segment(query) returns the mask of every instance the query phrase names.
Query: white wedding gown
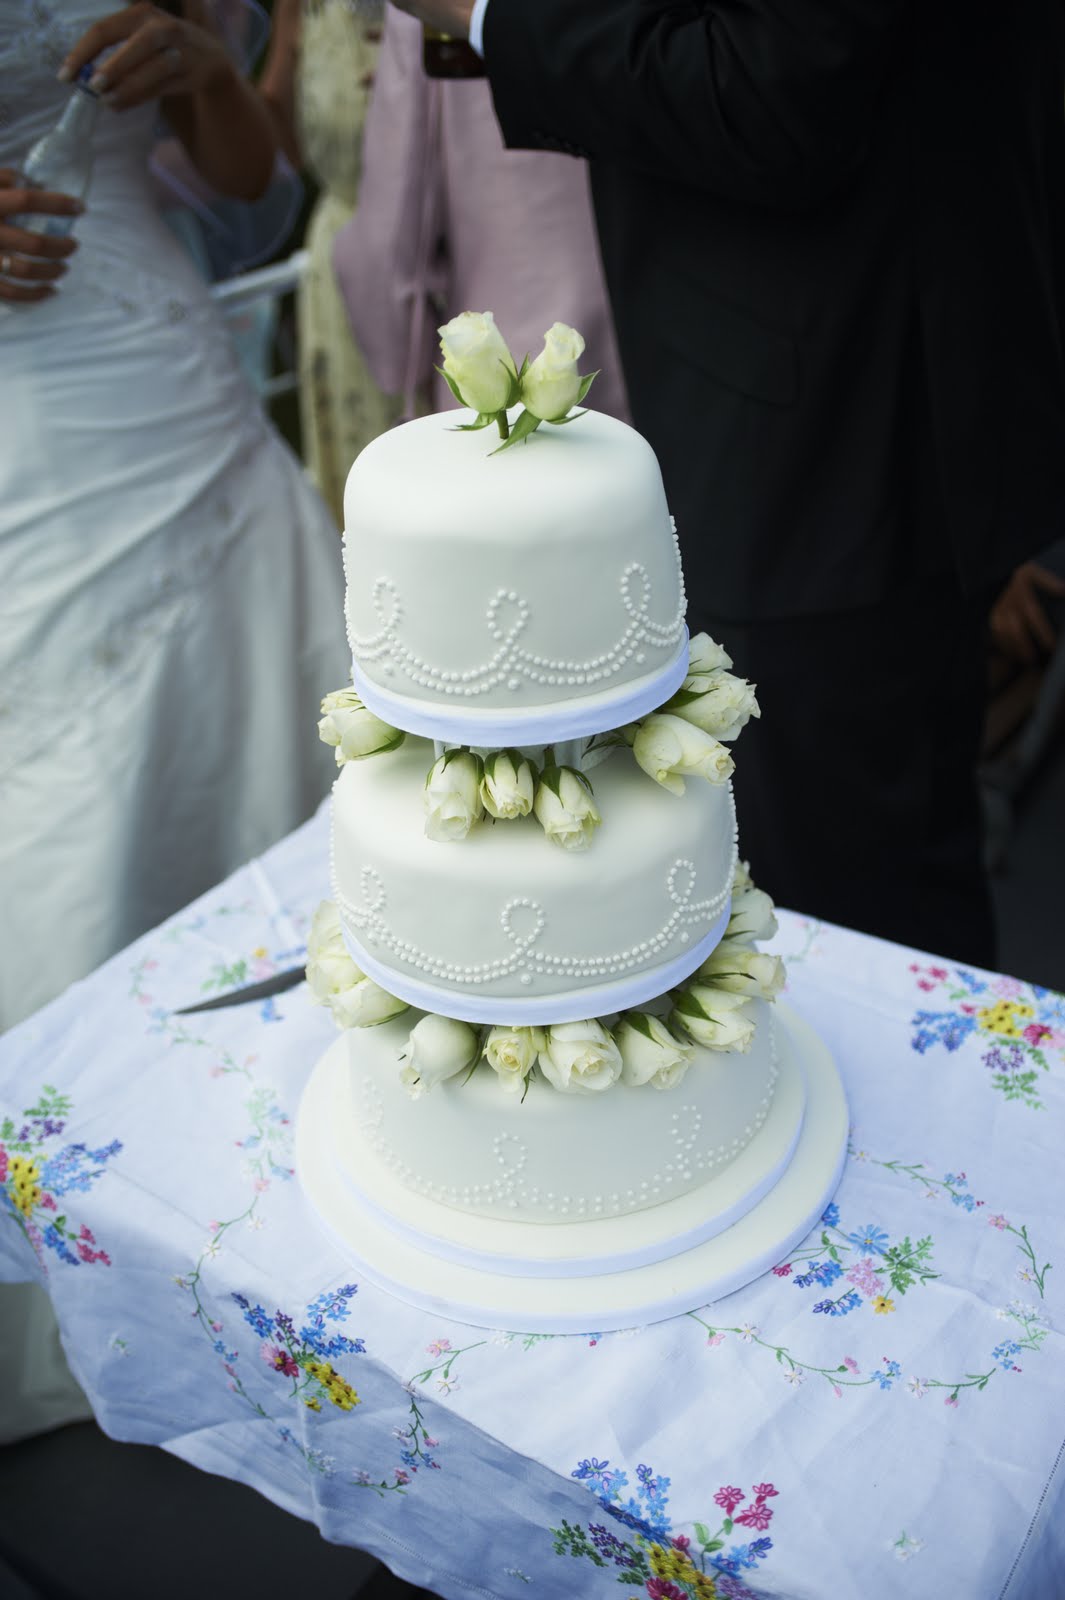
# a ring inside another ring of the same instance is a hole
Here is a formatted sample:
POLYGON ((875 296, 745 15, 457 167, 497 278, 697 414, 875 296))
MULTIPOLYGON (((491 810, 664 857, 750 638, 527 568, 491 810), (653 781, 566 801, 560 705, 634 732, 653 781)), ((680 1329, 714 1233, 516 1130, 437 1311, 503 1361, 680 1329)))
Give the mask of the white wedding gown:
MULTIPOLYGON (((0 1026, 8 1026, 305 819, 326 791, 335 767, 315 728, 319 698, 347 680, 339 541, 334 525, 297 462, 260 411, 197 271, 158 213, 146 165, 157 120, 151 108, 119 114, 100 107, 88 208, 75 229, 81 245, 54 299, 0 314, 0 1026)), ((111 0, 0 0, 0 166, 17 167, 34 140, 58 119, 70 90, 55 80, 56 65, 93 19, 115 9, 111 0)))
MULTIPOLYGON (((347 680, 339 541, 333 522, 293 456, 262 415, 196 270, 158 213, 147 163, 157 123, 152 107, 119 114, 101 106, 94 139, 95 164, 86 212, 75 227, 80 246, 57 295, 48 302, 0 311, 0 1027, 8 1027, 306 818, 326 792, 335 767, 315 728, 319 698, 347 680)), ((0 0, 0 166, 17 168, 36 138, 57 121, 70 90, 54 77, 61 59, 93 20, 116 9, 115 0, 0 0)), ((0 1438, 52 1424, 78 1412, 56 1376, 54 1395, 27 1420, 0 1415, 0 1438)), ((13 1320, 5 1298, 0 1359, 9 1375, 13 1320)))

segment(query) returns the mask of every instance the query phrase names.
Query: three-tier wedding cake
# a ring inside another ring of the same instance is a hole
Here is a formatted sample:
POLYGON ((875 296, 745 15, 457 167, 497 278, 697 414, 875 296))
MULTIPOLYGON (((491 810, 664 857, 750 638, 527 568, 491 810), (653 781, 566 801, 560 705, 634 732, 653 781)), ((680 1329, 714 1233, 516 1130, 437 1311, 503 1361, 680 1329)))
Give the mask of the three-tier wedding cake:
POLYGON ((364 1273, 406 1299, 474 1323, 531 1331, 601 1330, 661 1318, 719 1297, 775 1264, 816 1220, 839 1179, 847 1108, 826 1048, 777 997, 784 969, 758 946, 776 930, 772 904, 738 856, 729 746, 759 709, 753 689, 706 634, 688 639, 679 553, 654 452, 629 426, 578 406, 591 379, 579 377, 580 336, 556 323, 537 362, 516 367, 489 314, 466 314, 441 330, 445 375, 465 410, 426 416, 379 437, 354 462, 345 497, 346 604, 354 684, 325 698, 319 730, 341 765, 332 803, 331 899, 319 909, 309 941, 308 981, 343 1031, 312 1074, 299 1114, 298 1173, 312 1205, 364 1273))

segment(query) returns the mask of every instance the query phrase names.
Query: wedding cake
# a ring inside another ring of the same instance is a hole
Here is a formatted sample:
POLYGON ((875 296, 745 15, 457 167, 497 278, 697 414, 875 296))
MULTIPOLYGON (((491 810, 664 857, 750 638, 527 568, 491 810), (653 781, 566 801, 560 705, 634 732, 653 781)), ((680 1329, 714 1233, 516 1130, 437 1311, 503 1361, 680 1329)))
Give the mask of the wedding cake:
POLYGON ((706 634, 688 639, 679 553, 654 452, 624 423, 580 407, 591 379, 579 376, 580 336, 556 323, 538 360, 517 367, 488 314, 466 314, 441 329, 444 373, 464 410, 422 417, 371 442, 351 468, 345 498, 346 613, 353 660, 352 686, 325 697, 319 730, 341 766, 331 805, 331 898, 317 912, 308 947, 308 982, 342 1031, 313 1074, 300 1109, 299 1178, 316 1211, 366 1274, 405 1298, 467 1321, 525 1330, 588 1331, 652 1320, 708 1301, 772 1266, 816 1220, 839 1179, 847 1109, 825 1046, 779 1001, 783 964, 758 946, 776 930, 772 904, 738 856, 731 746, 758 707, 754 689, 706 634))

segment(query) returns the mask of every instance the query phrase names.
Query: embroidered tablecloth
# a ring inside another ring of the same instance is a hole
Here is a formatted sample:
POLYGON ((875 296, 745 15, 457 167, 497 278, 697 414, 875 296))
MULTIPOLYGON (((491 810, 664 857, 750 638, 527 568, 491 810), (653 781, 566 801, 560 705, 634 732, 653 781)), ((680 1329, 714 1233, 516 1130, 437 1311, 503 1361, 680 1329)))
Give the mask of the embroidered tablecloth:
POLYGON ((765 1278, 712 1306, 633 1332, 560 1337, 484 1332, 411 1308, 359 1279, 313 1222, 293 1175, 293 1125, 303 1083, 335 1030, 302 987, 259 1005, 180 1017, 175 1008, 299 962, 310 915, 327 890, 325 812, 0 1040, 0 1278, 42 1280, 53 1300, 71 1364, 110 1436, 159 1445, 198 1466, 246 1482, 336 1540, 368 1549, 400 1575, 449 1597, 737 1597, 1058 1600, 1065 1591, 1065 1273, 1058 1268, 1065 1211, 1065 998, 1021 981, 966 969, 784 911, 776 946, 789 961, 788 1001, 816 1026, 838 1058, 854 1124, 844 1179, 816 1230, 765 1278))

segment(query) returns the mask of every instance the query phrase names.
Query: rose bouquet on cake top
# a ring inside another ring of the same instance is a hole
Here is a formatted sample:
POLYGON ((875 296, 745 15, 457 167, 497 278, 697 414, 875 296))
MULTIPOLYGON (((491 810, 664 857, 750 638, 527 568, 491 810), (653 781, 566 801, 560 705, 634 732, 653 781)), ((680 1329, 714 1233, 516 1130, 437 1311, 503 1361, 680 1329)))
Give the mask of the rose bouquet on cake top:
POLYGON ((530 363, 527 355, 518 368, 491 314, 466 311, 439 328, 443 364, 438 369, 458 402, 478 414, 474 423, 458 425, 465 432, 496 424, 503 442, 494 454, 527 438, 545 422, 557 425, 576 420, 570 413, 584 399, 597 373, 581 375, 576 368, 586 345, 579 332, 558 321, 546 332, 544 350, 530 363), (507 411, 520 403, 524 407, 512 424, 507 411))

